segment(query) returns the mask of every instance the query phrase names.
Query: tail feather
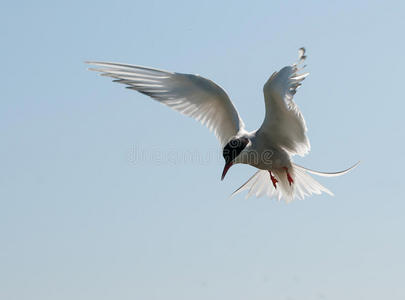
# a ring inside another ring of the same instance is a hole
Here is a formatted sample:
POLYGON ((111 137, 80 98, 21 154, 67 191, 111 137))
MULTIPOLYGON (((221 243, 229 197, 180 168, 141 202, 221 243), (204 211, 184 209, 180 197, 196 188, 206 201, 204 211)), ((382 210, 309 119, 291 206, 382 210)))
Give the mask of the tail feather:
POLYGON ((317 181, 309 174, 313 174, 326 177, 340 176, 347 173, 356 167, 360 163, 358 163, 353 166, 340 172, 330 173, 321 172, 308 169, 295 164, 293 164, 290 173, 294 181, 290 186, 284 169, 276 170, 271 171, 278 181, 277 184, 277 189, 273 187, 268 170, 259 170, 231 195, 231 197, 244 191, 248 191, 245 198, 248 198, 253 195, 260 197, 265 195, 271 198, 283 199, 288 203, 295 199, 302 199, 313 194, 320 194, 323 192, 333 196, 332 192, 317 181))
POLYGON ((335 177, 343 175, 349 172, 355 168, 360 164, 360 161, 355 164, 347 169, 337 172, 322 172, 313 170, 300 166, 296 164, 293 164, 294 166, 304 170, 309 173, 320 176, 325 177, 335 177))

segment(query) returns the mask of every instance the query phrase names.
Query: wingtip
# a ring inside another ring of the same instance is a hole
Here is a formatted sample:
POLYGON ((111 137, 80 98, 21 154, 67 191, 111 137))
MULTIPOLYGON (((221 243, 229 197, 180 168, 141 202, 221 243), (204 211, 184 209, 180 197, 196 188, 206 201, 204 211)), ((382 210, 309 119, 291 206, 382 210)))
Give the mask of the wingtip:
POLYGON ((84 61, 84 63, 89 64, 97 64, 102 62, 99 61, 89 60, 85 60, 87 61, 84 61))
POLYGON ((100 66, 104 66, 111 63, 107 62, 99 61, 86 61, 83 63, 90 65, 100 66))
POLYGON ((99 72, 99 74, 97 75, 104 76, 110 76, 105 73, 103 73, 104 71, 100 69, 92 67, 88 67, 87 70, 90 71, 99 72))
POLYGON ((102 62, 97 61, 93 61, 87 60, 83 62, 85 63, 83 64, 93 65, 97 65, 101 63, 102 62))
POLYGON ((305 47, 301 47, 300 49, 299 47, 298 54, 299 52, 299 57, 300 59, 303 58, 305 59, 306 57, 305 55, 306 51, 305 47))
MULTIPOLYGON (((304 54, 306 54, 306 50, 305 47, 302 47, 298 49, 298 61, 293 64, 292 66, 296 68, 302 64, 306 60, 307 56, 304 54)), ((301 70, 307 66, 305 65, 302 66, 298 68, 302 69, 301 70)))

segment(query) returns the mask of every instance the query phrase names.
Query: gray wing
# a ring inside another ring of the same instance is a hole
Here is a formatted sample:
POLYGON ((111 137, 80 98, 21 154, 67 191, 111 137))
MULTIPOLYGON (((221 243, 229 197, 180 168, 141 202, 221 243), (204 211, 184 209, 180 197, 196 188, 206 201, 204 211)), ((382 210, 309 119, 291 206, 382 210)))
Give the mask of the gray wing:
POLYGON ((115 82, 127 85, 127 88, 132 89, 149 96, 183 114, 194 118, 213 131, 223 146, 245 126, 236 109, 224 90, 212 81, 197 75, 176 73, 139 66, 116 63, 91 61, 86 63, 97 66, 97 68, 90 68, 89 70, 100 72, 102 76, 113 77, 115 82))
POLYGON ((305 49, 301 48, 299 52, 299 61, 291 66, 287 66, 272 75, 266 83, 263 88, 265 100, 266 112, 265 119, 259 131, 269 139, 282 147, 291 154, 296 154, 303 156, 309 152, 310 148, 310 144, 306 134, 307 128, 303 117, 298 107, 293 100, 296 90, 301 84, 301 83, 309 73, 297 74, 304 68, 299 66, 305 61, 305 49))

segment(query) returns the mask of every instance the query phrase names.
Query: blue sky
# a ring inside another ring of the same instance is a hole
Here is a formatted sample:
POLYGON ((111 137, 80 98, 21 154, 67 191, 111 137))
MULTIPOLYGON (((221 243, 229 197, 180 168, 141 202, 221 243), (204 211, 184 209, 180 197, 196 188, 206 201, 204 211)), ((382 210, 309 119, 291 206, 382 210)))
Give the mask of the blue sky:
POLYGON ((402 94, 405 45, 403 37, 405 7, 402 1, 331 1, 327 2, 309 1, 218 2, 166 1, 23 2, 2 2, 0 12, 1 54, 0 129, 0 298, 13 300, 114 299, 172 300, 193 299, 272 299, 276 300, 311 299, 404 299, 405 205, 402 184, 404 161, 404 103, 402 94), (214 157, 220 146, 214 136, 198 123, 138 94, 86 70, 85 60, 118 61, 189 73, 198 73, 215 81, 228 92, 250 130, 257 128, 264 118, 262 86, 272 72, 294 61, 300 46, 307 47, 309 76, 295 98, 306 119, 313 151, 309 155, 295 160, 306 167, 327 171, 341 170, 361 159, 361 166, 344 177, 318 179, 337 196, 317 196, 287 205, 270 199, 227 198, 255 171, 247 166, 234 166, 221 183, 222 160, 214 157), (191 153, 200 157, 212 152, 214 158, 201 162, 182 159, 191 153), (147 158, 139 159, 134 153, 147 153, 147 158))

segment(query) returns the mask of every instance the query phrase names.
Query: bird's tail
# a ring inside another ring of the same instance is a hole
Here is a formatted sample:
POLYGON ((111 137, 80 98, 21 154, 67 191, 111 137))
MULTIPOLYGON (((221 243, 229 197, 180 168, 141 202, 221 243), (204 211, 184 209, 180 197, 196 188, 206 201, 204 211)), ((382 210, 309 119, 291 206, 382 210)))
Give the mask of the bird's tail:
POLYGON ((246 198, 253 196, 260 197, 265 195, 272 198, 283 199, 288 203, 297 198, 302 199, 313 194, 320 194, 323 192, 333 196, 333 193, 314 179, 310 174, 326 177, 332 177, 344 175, 356 167, 359 163, 343 171, 330 173, 316 171, 308 169, 293 163, 291 170, 288 171, 293 179, 293 183, 290 186, 285 169, 272 170, 273 176, 277 179, 276 188, 274 187, 270 177, 269 171, 265 170, 258 170, 253 176, 231 195, 231 197, 243 191, 248 191, 246 198))

